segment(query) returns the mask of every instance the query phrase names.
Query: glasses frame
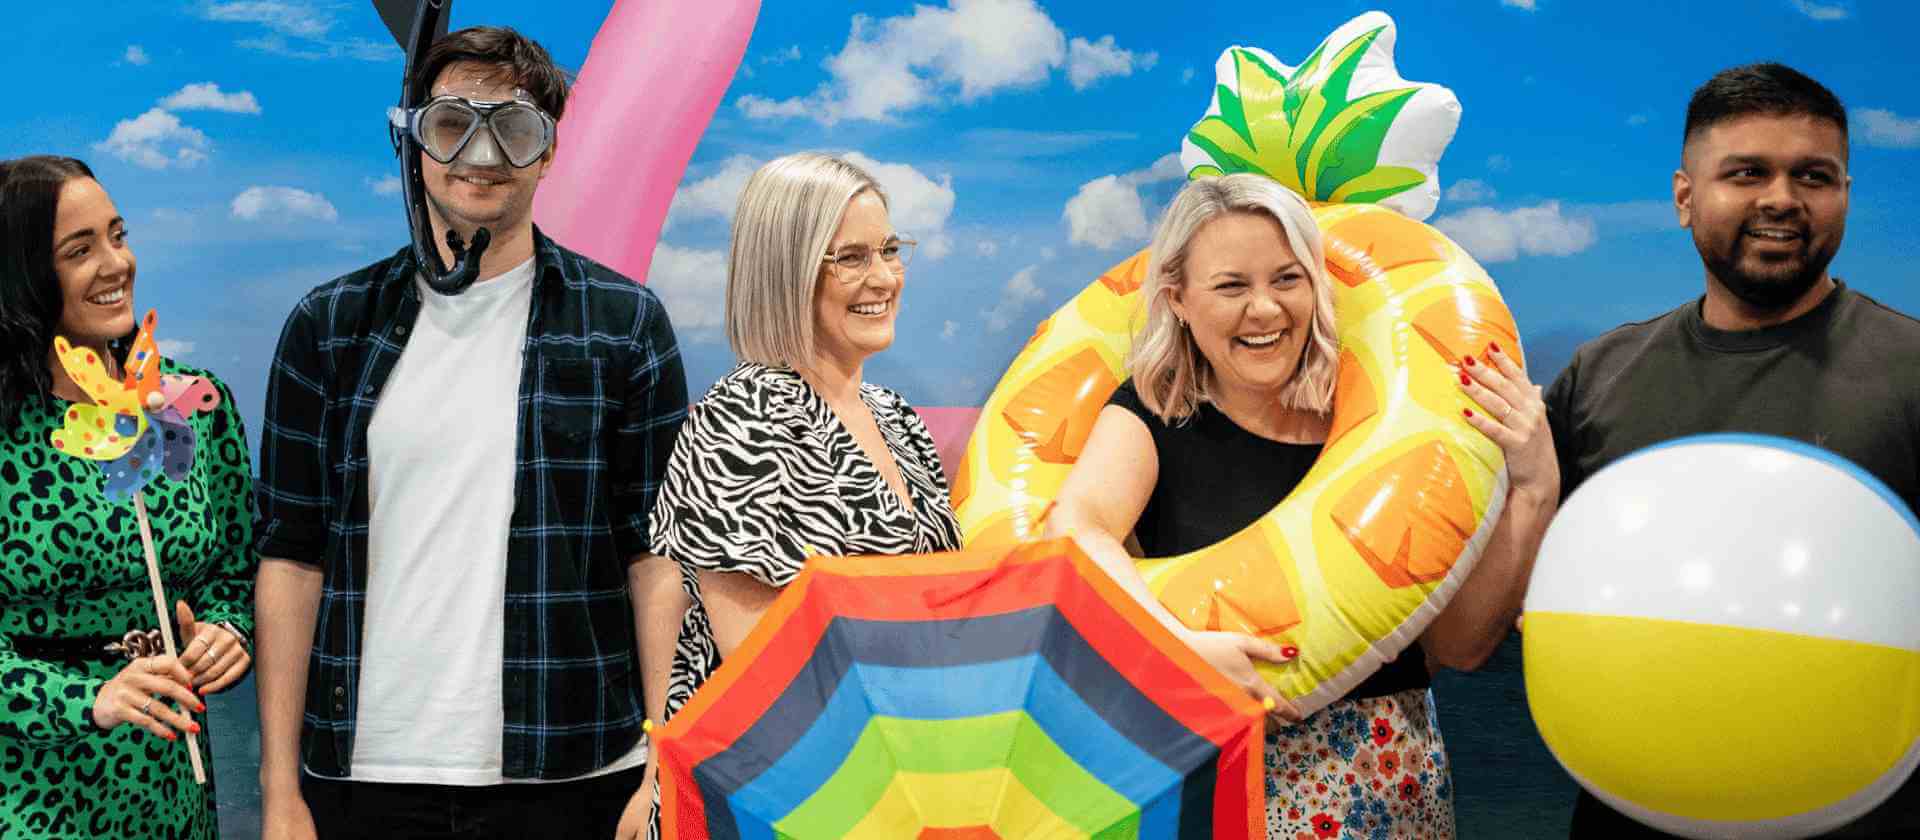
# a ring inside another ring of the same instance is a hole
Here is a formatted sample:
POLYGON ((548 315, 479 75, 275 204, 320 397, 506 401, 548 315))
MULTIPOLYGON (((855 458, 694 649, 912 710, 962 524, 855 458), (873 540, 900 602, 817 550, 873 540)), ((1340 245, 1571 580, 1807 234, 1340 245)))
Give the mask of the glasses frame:
POLYGON ((916 239, 895 233, 877 247, 856 243, 841 248, 838 253, 831 250, 821 257, 822 263, 841 272, 839 278, 842 282, 851 283, 866 276, 876 262, 886 264, 885 258, 880 256, 880 252, 889 244, 901 246, 903 255, 897 267, 887 265, 889 273, 902 278, 918 243, 916 239), (849 268, 839 263, 849 248, 865 248, 868 256, 858 268, 849 268))
POLYGON ((469 99, 449 94, 434 97, 418 107, 410 109, 390 108, 389 119, 393 126, 408 133, 428 156, 445 166, 456 160, 483 126, 492 134, 492 138, 509 164, 516 169, 524 169, 538 162, 552 149, 556 131, 556 121, 541 108, 525 100, 486 101, 469 99), (525 108, 540 117, 542 130, 540 151, 525 163, 514 161, 493 122, 496 114, 511 108, 525 108), (448 155, 444 157, 434 152, 422 131, 423 115, 431 109, 449 104, 458 105, 474 112, 476 117, 448 155))

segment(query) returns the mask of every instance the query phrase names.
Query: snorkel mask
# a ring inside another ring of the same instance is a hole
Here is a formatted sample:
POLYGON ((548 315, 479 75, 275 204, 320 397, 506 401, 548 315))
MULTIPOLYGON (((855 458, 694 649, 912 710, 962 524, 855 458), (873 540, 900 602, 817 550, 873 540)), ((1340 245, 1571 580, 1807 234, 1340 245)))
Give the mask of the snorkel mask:
MULTIPOLYGON (((446 164, 472 143, 474 134, 486 134, 503 149, 507 143, 499 142, 503 134, 490 118, 498 111, 473 119, 447 157, 440 157, 423 138, 450 137, 429 126, 425 132, 418 129, 445 96, 423 104, 413 82, 419 60, 435 40, 445 35, 452 0, 376 0, 375 7, 406 53, 400 104, 389 115, 389 134, 401 164, 401 180, 415 259, 429 287, 439 294, 456 295, 470 287, 477 278, 481 256, 491 241, 491 232, 483 227, 475 231, 470 245, 449 226, 445 240, 455 260, 451 269, 446 266, 432 240, 432 229, 419 154, 424 151, 446 164)), ((457 127, 458 119, 449 119, 444 124, 457 127)), ((480 109, 468 102, 467 107, 478 115, 480 109)), ((505 103, 478 103, 504 108, 505 103)), ((547 138, 551 141, 550 118, 547 138)))

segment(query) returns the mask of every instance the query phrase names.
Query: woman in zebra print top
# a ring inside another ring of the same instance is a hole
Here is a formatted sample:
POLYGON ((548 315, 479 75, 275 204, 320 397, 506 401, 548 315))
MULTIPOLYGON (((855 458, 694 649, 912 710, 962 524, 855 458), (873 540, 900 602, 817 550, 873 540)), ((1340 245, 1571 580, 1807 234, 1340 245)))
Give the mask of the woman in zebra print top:
POLYGON ((690 604, 680 625, 666 703, 667 716, 680 708, 744 636, 783 586, 796 577, 808 555, 901 554, 955 550, 961 542, 932 436, 900 395, 862 379, 863 362, 891 344, 912 242, 892 230, 884 192, 869 174, 845 161, 817 154, 798 154, 772 161, 754 174, 741 195, 732 233, 726 303, 728 336, 740 363, 692 409, 675 445, 652 518, 653 549, 679 564, 690 604))

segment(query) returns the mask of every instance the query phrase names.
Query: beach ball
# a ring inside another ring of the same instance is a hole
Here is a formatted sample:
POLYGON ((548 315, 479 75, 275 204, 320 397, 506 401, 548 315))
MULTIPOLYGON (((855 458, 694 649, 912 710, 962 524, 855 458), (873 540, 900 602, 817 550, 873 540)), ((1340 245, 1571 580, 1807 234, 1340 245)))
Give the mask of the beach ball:
POLYGON ((1840 826, 1874 808, 1906 780, 1920 756, 1920 521, 1881 481, 1837 455, 1792 440, 1754 435, 1711 435, 1686 438, 1641 450, 1598 471, 1565 502, 1544 537, 1525 602, 1524 671, 1532 716, 1553 755, 1583 787, 1607 804, 1649 826, 1686 837, 1802 837, 1840 826))

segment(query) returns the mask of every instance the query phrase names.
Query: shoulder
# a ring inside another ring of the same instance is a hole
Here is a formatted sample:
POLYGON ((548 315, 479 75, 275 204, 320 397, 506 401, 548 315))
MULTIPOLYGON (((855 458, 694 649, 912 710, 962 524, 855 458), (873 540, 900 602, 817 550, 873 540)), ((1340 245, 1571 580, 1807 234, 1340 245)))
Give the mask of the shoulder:
POLYGON ((329 325, 361 314, 372 304, 376 290, 412 269, 413 262, 408 249, 402 248, 391 256, 313 287, 299 301, 291 316, 296 319, 303 318, 329 325))
POLYGON ((593 309, 611 321, 632 321, 637 327, 652 320, 665 318, 665 310, 657 295, 652 289, 601 263, 567 248, 538 233, 537 256, 542 271, 551 266, 557 267, 569 290, 584 294, 593 309))
POLYGON ((1688 309, 1699 305, 1697 298, 1655 317, 1617 326, 1579 345, 1567 365, 1555 381, 1555 385, 1563 387, 1560 383, 1572 384, 1576 377, 1589 377, 1594 372, 1615 368, 1641 355, 1647 347, 1667 337, 1679 337, 1683 329, 1682 322, 1688 309))
POLYGON ((691 411, 690 416, 696 420, 724 419, 736 422, 766 423, 787 417, 803 400, 804 384, 796 372, 754 363, 741 363, 714 383, 691 411))
POLYGON ((1847 293, 1852 300, 1854 313, 1866 325, 1878 331, 1883 331, 1884 336, 1898 342, 1905 342, 1909 348, 1920 344, 1920 319, 1891 307, 1866 294, 1848 286, 1847 293))

